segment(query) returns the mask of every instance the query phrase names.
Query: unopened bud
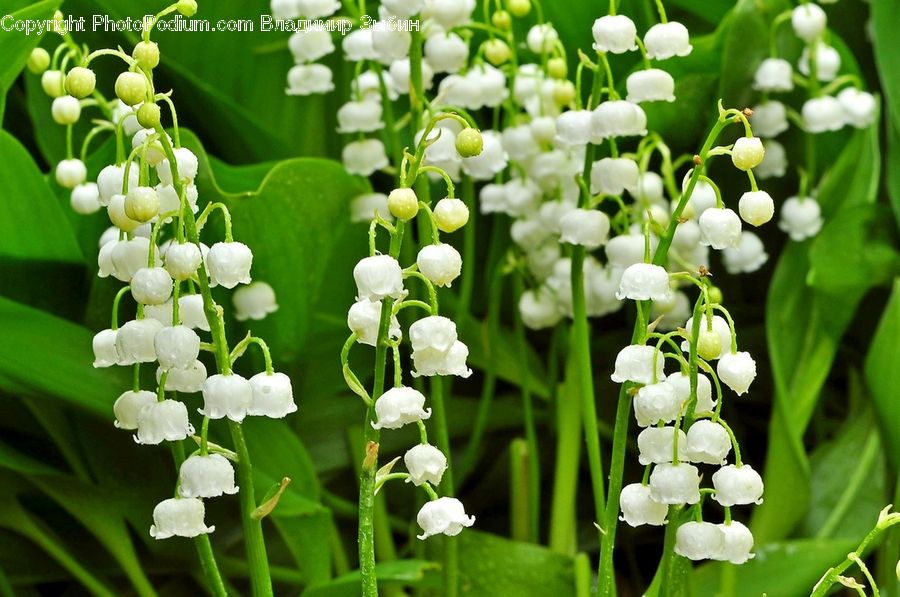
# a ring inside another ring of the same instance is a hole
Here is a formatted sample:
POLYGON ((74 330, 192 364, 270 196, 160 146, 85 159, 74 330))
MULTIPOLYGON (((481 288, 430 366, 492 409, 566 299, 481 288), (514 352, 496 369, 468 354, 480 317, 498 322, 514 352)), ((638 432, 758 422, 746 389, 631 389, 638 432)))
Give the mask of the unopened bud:
POLYGON ((507 0, 507 7, 512 15, 518 18, 526 17, 531 11, 531 4, 530 0, 507 0))
POLYGON ((135 45, 132 55, 140 67, 146 70, 151 70, 159 64, 160 58, 160 54, 158 46, 155 42, 149 41, 141 41, 135 45))
POLYGON ((26 65, 30 72, 34 74, 42 74, 49 67, 51 59, 49 54, 45 49, 37 47, 33 50, 29 56, 26 65))
POLYGON ((492 24, 497 28, 503 30, 508 30, 512 27, 512 22, 510 13, 504 10, 498 10, 491 17, 492 24))
POLYGON ((94 72, 88 68, 80 67, 74 67, 68 73, 65 80, 65 89, 71 95, 77 98, 84 98, 92 94, 96 85, 96 77, 94 72))
POLYGON ((509 46, 504 42, 497 38, 493 38, 485 42, 484 47, 484 54, 488 61, 495 66, 500 66, 508 61, 512 55, 509 46))
POLYGON ((482 152, 483 146, 483 137, 479 130, 472 128, 464 128, 457 136, 455 142, 456 149, 460 156, 464 158, 473 157, 478 155, 482 152))
POLYGON ((419 210, 418 199, 413 189, 409 188, 396 188, 388 195, 388 207, 391 214, 398 219, 406 221, 415 217, 419 210))
POLYGON ((156 103, 144 102, 137 112, 137 120, 140 125, 145 128, 155 128, 161 123, 161 111, 159 107, 156 103))
POLYGON ((148 89, 146 80, 143 74, 133 72, 123 72, 118 77, 115 84, 115 91, 118 98, 127 105, 132 106, 136 105, 145 100, 148 89))
POLYGON ((708 361, 718 358, 722 351, 722 343, 721 338, 716 331, 703 329, 700 332, 698 343, 698 353, 701 358, 708 361))
POLYGON ((144 222, 148 221, 158 214, 160 203, 157 192, 152 187, 143 187, 139 186, 130 189, 125 199, 124 210, 126 215, 131 219, 140 222, 144 222))
POLYGON ((465 225, 469 218, 469 212, 468 208, 463 201, 455 198, 444 198, 438 202, 433 211, 436 224, 439 230, 446 233, 452 233, 465 225))
POLYGON ((549 60, 547 64, 547 71, 550 76, 555 79, 565 79, 567 75, 567 65, 565 59, 560 57, 556 57, 549 60))

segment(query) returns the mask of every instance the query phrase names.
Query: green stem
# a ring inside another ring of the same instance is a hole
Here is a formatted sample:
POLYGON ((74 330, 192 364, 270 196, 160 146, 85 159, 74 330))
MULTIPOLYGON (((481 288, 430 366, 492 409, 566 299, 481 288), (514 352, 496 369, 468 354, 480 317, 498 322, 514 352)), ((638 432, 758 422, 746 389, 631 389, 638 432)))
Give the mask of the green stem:
MULTIPOLYGON (((444 453, 448 462, 448 467, 441 480, 441 488, 444 495, 453 496, 455 492, 451 454, 451 450, 443 391, 443 379, 439 377, 432 377, 430 387, 430 398, 433 410, 432 419, 434 423, 437 447, 444 453)), ((445 593, 446 597, 455 597, 458 593, 458 543, 455 537, 445 537, 445 561, 444 565, 445 593)))
POLYGON ((465 266, 462 273, 459 298, 457 305, 456 317, 457 321, 463 321, 463 317, 468 319, 474 287, 474 275, 477 269, 476 264, 476 224, 477 218, 473 216, 477 211, 475 196, 474 183, 469 176, 463 174, 463 186, 462 193, 464 202, 472 215, 463 230, 463 251, 462 256, 465 266))

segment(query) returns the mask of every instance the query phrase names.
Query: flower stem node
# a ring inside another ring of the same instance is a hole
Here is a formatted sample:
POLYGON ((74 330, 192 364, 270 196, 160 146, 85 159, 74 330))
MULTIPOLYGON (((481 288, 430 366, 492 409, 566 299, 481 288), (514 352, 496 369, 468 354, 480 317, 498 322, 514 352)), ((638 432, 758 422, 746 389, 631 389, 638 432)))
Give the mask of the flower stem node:
POLYGON ((449 536, 457 536, 463 528, 470 527, 475 523, 475 516, 467 516, 463 504, 458 499, 450 497, 442 497, 424 504, 417 515, 417 522, 424 532, 417 537, 422 540, 434 535, 441 534, 449 536))
POLYGON ((199 454, 192 455, 183 462, 179 471, 179 495, 184 498, 207 498, 218 497, 224 494, 234 494, 238 492, 238 488, 235 484, 235 473, 232 465, 223 455, 214 453, 205 455, 199 454))
POLYGON ((484 42, 484 54, 488 61, 495 66, 500 66, 508 62, 511 57, 511 51, 508 45, 502 40, 497 38, 493 38, 484 42))
POLYGON ((124 205, 125 215, 131 219, 140 222, 146 222, 158 215, 160 203, 159 197, 155 189, 151 187, 138 186, 130 189, 126 195, 124 205))
POLYGON ((530 13, 532 6, 530 0, 507 0, 506 5, 509 12, 511 14, 517 18, 522 18, 526 16, 530 13))
POLYGON ((117 79, 115 85, 115 92, 118 98, 124 103, 129 106, 134 106, 145 100, 148 92, 148 85, 145 76, 140 73, 127 71, 120 74, 117 79))
POLYGON ((132 55, 142 69, 149 71, 155 68, 160 63, 160 53, 157 43, 150 41, 141 41, 136 44, 133 50, 132 55))
POLYGON ((144 102, 137 111, 136 117, 140 125, 145 128, 154 128, 160 124, 161 120, 161 111, 158 105, 152 102, 144 102))
POLYGON ((406 221, 413 219, 417 214, 419 210, 419 203, 418 198, 414 190, 410 188, 403 187, 392 190, 388 196, 388 211, 395 217, 401 220, 406 221))
POLYGON ((49 54, 45 49, 39 47, 32 50, 26 63, 28 70, 35 75, 43 74, 49 66, 51 61, 51 58, 49 54))
POLYGON ((216 374, 206 379, 203 385, 202 390, 204 405, 200 413, 212 419, 221 419, 226 417, 232 421, 241 422, 249 412, 253 399, 253 388, 249 381, 241 376, 233 373, 228 375, 216 374))
POLYGON ((95 89, 96 83, 96 74, 91 70, 84 67, 74 67, 68 73, 65 80, 65 89, 70 95, 80 99, 91 95, 95 89))
POLYGON ((746 171, 756 167, 761 163, 764 157, 764 149, 761 138, 756 137, 742 137, 737 139, 733 147, 731 156, 733 164, 740 170, 746 171))
POLYGON ((451 233, 461 228, 468 222, 469 216, 469 211, 467 206, 462 200, 454 198, 444 198, 437 203, 433 211, 435 222, 439 230, 446 233, 451 233))
POLYGON ((498 10, 492 14, 491 21, 494 27, 504 31, 509 30, 512 26, 512 19, 510 13, 505 10, 498 10))
POLYGON ((482 152, 484 144, 482 135, 480 131, 474 128, 465 128, 456 136, 455 143, 456 150, 462 158, 468 158, 478 156, 482 152))
POLYGON ((271 418, 283 418, 287 415, 298 410, 294 400, 291 381, 289 377, 283 373, 277 372, 261 372, 251 377, 249 381, 252 388, 253 399, 248 414, 256 416, 265 416, 271 418))
POLYGON ((51 105, 51 114, 54 121, 61 125, 70 125, 74 124, 79 120, 81 112, 81 107, 79 101, 74 97, 70 95, 63 95, 54 99, 51 105))
POLYGON ((446 457, 437 447, 427 444, 419 444, 408 450, 404 456, 404 462, 409 472, 407 482, 411 482, 417 487, 427 482, 434 486, 438 486, 448 466, 446 457))
POLYGON ((178 0, 176 7, 178 12, 182 15, 186 17, 191 17, 195 15, 198 9, 198 5, 196 0, 178 0))
POLYGON ((195 537, 213 532, 215 527, 207 527, 204 522, 205 510, 203 502, 196 498, 171 498, 159 503, 154 509, 153 516, 154 523, 150 528, 150 535, 156 539, 164 539, 175 536, 186 537, 195 537))

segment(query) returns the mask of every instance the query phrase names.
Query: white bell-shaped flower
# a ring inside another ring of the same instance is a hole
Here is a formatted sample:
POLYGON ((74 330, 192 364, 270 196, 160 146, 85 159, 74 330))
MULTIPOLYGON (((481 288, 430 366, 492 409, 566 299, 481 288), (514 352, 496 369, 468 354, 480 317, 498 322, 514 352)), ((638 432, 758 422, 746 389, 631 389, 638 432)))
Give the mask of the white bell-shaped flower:
POLYGON ((745 222, 754 226, 759 226, 770 221, 774 215, 774 201, 767 191, 748 191, 743 194, 739 201, 739 211, 741 219, 745 222))
MULTIPOLYGON (((819 40, 813 47, 813 52, 815 56, 816 68, 816 76, 819 81, 826 82, 834 80, 841 66, 841 58, 839 52, 833 47, 819 40)), ((810 46, 806 46, 802 52, 798 64, 798 68, 803 75, 807 76, 811 76, 810 65, 810 46)))
POLYGON ((364 139, 346 144, 342 152, 342 162, 349 173, 366 177, 387 166, 389 162, 382 142, 377 139, 364 139))
MULTIPOLYGON (((609 265, 623 269, 635 264, 644 262, 645 244, 645 240, 643 235, 639 233, 630 233, 616 236, 609 240, 605 247, 605 251, 609 265)), ((655 251, 654 244, 655 238, 651 238, 651 252, 655 251)))
POLYGON ((476 156, 462 158, 462 168, 465 173, 476 180, 484 181, 492 179, 495 175, 506 167, 508 162, 508 156, 502 145, 501 136, 495 131, 482 131, 483 146, 482 152, 476 156))
MULTIPOLYGON (((106 207, 114 195, 123 194, 123 183, 125 172, 125 166, 110 165, 103 168, 98 174, 97 181, 100 205, 106 207)), ((133 164, 129 170, 129 179, 128 188, 136 187, 139 183, 140 168, 135 164, 133 164)))
POLYGON ((728 386, 738 395, 746 393, 757 374, 756 363, 749 353, 745 351, 740 351, 733 353, 729 352, 721 357, 717 365, 717 373, 721 382, 728 386))
POLYGON ((428 18, 432 19, 443 28, 448 29, 468 23, 471 19, 472 13, 475 8, 476 4, 475 0, 426 0, 424 7, 422 9, 422 18, 428 18))
POLYGON ((187 458, 182 464, 179 470, 179 482, 178 491, 180 496, 184 498, 207 498, 218 497, 224 494, 234 494, 238 492, 238 488, 235 484, 235 473, 232 464, 223 455, 214 453, 206 455, 194 454, 187 458))
POLYGON ((360 101, 351 101, 342 105, 337 111, 338 132, 348 134, 363 132, 372 132, 385 127, 382 118, 382 107, 380 103, 366 100, 360 101))
POLYGON ((766 263, 768 258, 763 242, 757 235, 746 230, 742 235, 740 243, 737 247, 724 249, 722 253, 722 260, 726 270, 730 274, 752 273, 756 271, 766 263))
POLYGON ((856 128, 866 128, 874 122, 877 110, 877 103, 875 97, 870 93, 851 87, 847 87, 839 92, 836 97, 842 108, 844 117, 844 122, 856 128))
POLYGON ((637 200, 645 205, 650 205, 663 203, 664 199, 664 182, 662 177, 655 172, 647 171, 640 174, 636 185, 628 189, 630 194, 637 200))
POLYGON ((150 247, 149 239, 137 235, 134 239, 118 242, 112 247, 110 257, 112 268, 111 274, 120 281, 130 282, 137 271, 146 266, 150 247))
MULTIPOLYGON (((717 203, 717 199, 715 190, 712 185, 704 180, 698 179, 691 193, 688 205, 683 213, 683 217, 690 217, 699 220, 703 213, 709 209, 716 207, 717 203)), ((686 193, 693 170, 686 173, 682 183, 682 192, 686 193)))
POLYGON ((296 0, 299 11, 299 14, 313 20, 320 19, 331 16, 341 8, 341 3, 337 0, 296 0))
POLYGON ((752 122, 753 128, 753 132, 760 137, 767 138, 775 137, 788 129, 789 125, 787 118, 787 111, 785 105, 779 101, 771 100, 753 107, 752 122))
POLYGON ((569 212, 560 218, 560 241, 575 245, 584 246, 589 250, 597 248, 606 242, 610 228, 610 220, 606 214, 596 209, 583 209, 579 208, 569 212))
POLYGON ((552 25, 547 23, 533 25, 529 30, 526 37, 526 43, 529 49, 536 54, 548 54, 555 48, 559 38, 558 33, 552 25))
POLYGON ((665 377, 664 370, 664 356, 659 350, 652 346, 638 345, 630 345, 625 347, 617 354, 614 372, 611 376, 612 381, 619 383, 629 381, 644 384, 650 384, 663 381, 665 377), (654 371, 654 360, 656 367, 654 371))
POLYGON ((215 526, 207 527, 204 521, 205 515, 205 508, 202 500, 195 498, 170 498, 161 502, 154 508, 153 515, 154 524, 150 528, 150 535, 156 539, 164 539, 176 536, 192 538, 215 531, 215 526))
POLYGON ((633 72, 626 80, 627 101, 634 103, 659 101, 674 102, 675 98, 674 92, 675 82, 672 76, 664 70, 652 68, 633 72))
POLYGON ((164 371, 174 368, 185 369, 191 367, 198 357, 200 348, 200 338, 194 331, 183 325, 178 325, 169 327, 164 327, 157 332, 154 338, 154 345, 157 359, 164 371))
MULTIPOLYGON (((153 129, 146 128, 137 130, 132 138, 132 149, 136 149, 142 146, 146 145, 146 149, 143 154, 144 158, 150 166, 155 167, 166 158, 162 144, 158 138, 145 145, 145 141, 152 136, 157 136, 157 132, 153 129)), ((173 145, 171 137, 167 134, 166 136, 170 144, 173 145)))
POLYGON ((782 206, 780 211, 781 215, 778 225, 780 229, 787 233, 791 239, 798 242, 816 235, 821 230, 823 223, 820 206, 814 197, 799 197, 795 196, 787 199, 782 206))
POLYGON ((777 141, 769 139, 764 141, 765 154, 763 160, 754 171, 756 177, 761 180, 772 178, 778 178, 784 176, 787 170, 787 154, 783 145, 777 141))
POLYGON ((825 95, 807 100, 801 108, 801 113, 806 130, 810 133, 819 133, 840 130, 844 125, 844 111, 840 102, 834 97, 825 95))
POLYGON ((634 189, 638 184, 640 173, 638 164, 634 160, 626 158, 603 158, 593 163, 591 169, 591 193, 596 194, 601 193, 611 195, 622 195, 626 189, 634 189))
MULTIPOLYGON (((695 413, 701 413, 712 412, 716 404, 712 397, 712 386, 709 378, 702 374, 698 374, 697 379, 697 401, 695 407, 695 413)), ((666 377, 665 382, 674 388, 680 404, 686 404, 689 399, 691 394, 690 383, 690 376, 683 373, 679 372, 666 377)))
POLYGON ((125 210, 126 196, 119 194, 113 196, 107 208, 107 214, 111 223, 124 232, 134 232, 137 228, 141 226, 141 222, 133 219, 128 216, 125 210))
POLYGON ((557 302, 551 290, 544 285, 537 289, 524 291, 521 296, 518 305, 523 324, 530 329, 543 329, 555 326, 560 320, 562 316, 557 302))
POLYGON ((449 287, 454 280, 460 275, 462 266, 462 258, 458 251, 451 245, 444 243, 433 245, 427 245, 419 251, 416 262, 420 272, 437 287, 449 287))
POLYGON ((374 218, 376 213, 381 217, 389 221, 393 221, 393 217, 390 213, 388 205, 388 196, 382 193, 364 193, 353 198, 351 202, 351 221, 355 223, 363 222, 368 224, 374 218))
POLYGON ((632 483, 622 488, 619 499, 619 503, 622 511, 621 519, 634 528, 645 524, 657 526, 665 525, 669 507, 652 499, 650 486, 639 483, 632 483))
MULTIPOLYGON (((195 360, 191 365, 183 369, 174 368, 169 370, 165 382, 165 391, 176 391, 182 393, 196 393, 201 391, 207 378, 207 371, 205 365, 200 360, 195 360)), ((161 368, 157 368, 156 375, 157 383, 160 382, 163 371, 161 368)))
POLYGON ((171 299, 160 305, 145 305, 144 310, 144 319, 154 319, 159 322, 164 326, 169 326, 173 325, 174 318, 173 303, 171 299))
POLYGON ((419 486, 427 482, 434 486, 438 486, 448 466, 446 456, 437 448, 427 443, 417 445, 407 451, 404 456, 404 462, 409 473, 408 482, 412 482, 415 486, 419 486))
POLYGON ((327 55, 332 53, 335 49, 330 32, 324 29, 307 28, 295 32, 291 35, 288 41, 288 45, 296 63, 313 62, 327 55))
POLYGON ((760 63, 754 75, 754 81, 753 86, 756 90, 764 92, 787 92, 792 91, 794 87, 793 80, 793 68, 790 63, 786 60, 778 58, 767 58, 760 63))
POLYGON ((678 460, 688 460, 686 445, 688 441, 686 435, 682 430, 671 427, 649 427, 642 430, 637 439, 639 451, 639 461, 641 465, 671 463, 675 453, 674 439, 677 433, 678 439, 678 460))
POLYGON ((750 530, 744 524, 733 520, 729 523, 725 523, 717 525, 724 534, 724 545, 723 550, 718 559, 730 562, 737 565, 743 564, 756 555, 750 551, 753 549, 754 538, 750 530))
POLYGON ((719 465, 724 465, 732 446, 730 436, 722 425, 707 419, 697 420, 688 430, 686 447, 688 460, 692 462, 719 465))
POLYGON ((179 310, 179 317, 182 324, 192 329, 199 329, 203 331, 210 331, 209 323, 204 308, 203 297, 199 294, 185 295, 178 298, 179 310))
POLYGON ((402 386, 389 389, 377 399, 375 403, 376 421, 371 424, 376 429, 398 429, 407 424, 430 418, 432 409, 424 409, 425 396, 419 391, 409 387, 402 386))
POLYGON ((567 147, 574 147, 583 146, 590 142, 591 138, 591 118, 592 112, 589 110, 570 110, 559 115, 556 120, 556 134, 554 141, 559 145, 567 147))
MULTIPOLYGON (((197 176, 199 167, 198 157, 188 148, 182 147, 173 150, 175 155, 176 163, 178 174, 182 182, 192 183, 197 176)), ((163 185, 173 185, 173 177, 168 159, 163 159, 156 168, 160 181, 163 185)))
POLYGON ((371 28, 366 29, 354 29, 345 36, 342 41, 342 49, 346 60, 350 62, 360 62, 364 60, 376 60, 377 56, 373 44, 373 33, 371 28))
POLYGON ((218 419, 227 418, 236 422, 241 422, 245 417, 252 406, 253 398, 253 388, 249 381, 240 375, 232 373, 227 375, 221 374, 212 375, 205 380, 202 389, 204 404, 201 414, 212 419, 218 419))
POLYGON ((646 33, 644 37, 644 43, 647 53, 647 57, 651 59, 664 60, 677 56, 681 57, 689 55, 692 50, 688 29, 682 24, 674 21, 653 25, 646 33))
POLYGON ((540 116, 533 119, 529 125, 533 136, 539 143, 546 144, 551 144, 556 134, 556 118, 549 116, 540 116))
POLYGON ((612 137, 633 136, 645 136, 647 132, 647 117, 643 110, 640 106, 624 100, 608 100, 599 104, 593 112, 591 122, 593 142, 612 137))
POLYGON ((554 237, 554 232, 549 228, 544 220, 537 214, 527 217, 515 220, 510 229, 510 235, 514 243, 525 252, 530 252, 536 250, 554 237))
POLYGON ((136 443, 148 445, 155 445, 165 441, 180 441, 194 434, 194 429, 189 420, 185 404, 175 400, 167 399, 160 402, 149 403, 139 411, 137 418, 137 432, 135 436, 136 443))
MULTIPOLYGON (((726 320, 722 317, 714 314, 711 321, 711 329, 712 333, 718 336, 718 340, 719 352, 714 355, 705 355, 706 360, 713 360, 718 359, 729 353, 732 341, 731 330, 726 320)), ((701 318, 700 325, 700 331, 701 337, 710 331, 710 319, 705 315, 701 318)), ((690 335, 692 333, 694 322, 692 315, 683 325, 690 335)), ((690 345, 686 340, 681 343, 681 349, 687 354, 690 350, 690 345)))
POLYGON ((156 334, 164 325, 154 319, 130 320, 117 330, 116 343, 116 350, 119 359, 118 364, 123 366, 138 363, 148 363, 156 360, 156 354, 154 346, 154 338, 156 334))
POLYGON ((410 17, 420 12, 425 5, 425 0, 382 0, 382 6, 389 11, 390 14, 405 18, 410 17))
POLYGON ((85 182, 87 173, 86 167, 82 161, 78 159, 67 159, 59 162, 55 170, 55 180, 61 186, 68 189, 73 189, 85 182))
MULTIPOLYGON (((411 72, 411 67, 409 58, 402 58, 391 63, 388 72, 388 81, 393 91, 400 95, 407 95, 412 91, 411 72)), ((426 61, 422 61, 422 82, 423 88, 427 90, 432 89, 434 73, 426 61)))
POLYGON ((644 263, 635 263, 627 267, 623 273, 616 296, 618 300, 628 299, 641 301, 646 300, 667 300, 671 294, 668 272, 662 266, 644 263))
POLYGON ((374 27, 372 33, 372 38, 373 48, 377 56, 377 60, 384 64, 388 65, 394 62, 408 57, 411 44, 411 32, 402 28, 386 26, 387 27, 374 27))
MULTIPOLYGON (((381 302, 374 302, 364 298, 353 304, 348 311, 347 323, 350 330, 357 335, 357 342, 372 346, 376 346, 382 306, 381 302)), ((402 337, 402 332, 396 316, 392 316, 388 332, 389 338, 395 340, 402 337)))
POLYGON ((791 23, 795 33, 798 37, 808 43, 816 40, 821 37, 827 25, 827 16, 823 9, 817 4, 813 2, 805 2, 794 8, 791 15, 791 23))
POLYGON ((682 462, 677 464, 665 463, 656 465, 651 473, 649 481, 652 498, 659 503, 670 504, 696 504, 700 498, 699 488, 700 478, 699 471, 695 466, 682 462))
POLYGON ((238 242, 217 242, 210 248, 206 258, 206 262, 211 286, 221 285, 225 288, 231 289, 240 284, 248 284, 251 280, 250 272, 252 264, 253 256, 251 249, 245 244, 238 242))
POLYGON ((696 561, 710 559, 721 559, 725 546, 725 538, 724 534, 718 525, 706 522, 690 521, 679 526, 676 533, 675 553, 683 557, 696 561))
POLYGON ((439 32, 427 37, 424 46, 424 53, 426 59, 436 73, 456 73, 464 67, 468 58, 469 51, 467 43, 456 33, 448 32, 439 32))
POLYGON ((742 228, 740 219, 734 211, 728 208, 712 208, 704 210, 698 221, 701 233, 701 244, 720 250, 729 247, 736 247, 740 240, 742 228))
MULTIPOLYGON (((178 194, 172 185, 167 185, 160 183, 154 187, 159 201, 159 213, 163 214, 172 211, 179 211, 181 207, 181 200, 178 194)), ((197 204, 199 193, 195 184, 191 183, 184 186, 184 192, 186 201, 195 215, 199 210, 197 204)))
POLYGON ((592 26, 592 33, 594 40, 593 48, 599 52, 606 52, 614 54, 620 54, 631 51, 637 50, 636 38, 637 30, 633 21, 625 15, 608 15, 596 19, 592 26))
POLYGON ((634 413, 639 427, 646 427, 660 423, 668 423, 674 420, 680 412, 682 406, 672 385, 661 382, 643 386, 639 389, 634 399, 634 413))
POLYGON ((379 301, 387 297, 398 299, 403 295, 403 275, 401 266, 397 260, 387 255, 377 255, 361 259, 355 267, 353 273, 358 291, 357 299, 362 300, 379 301))
POLYGON ((290 20, 298 18, 300 15, 298 2, 295 0, 270 0, 270 14, 277 20, 290 20))
POLYGON ((330 68, 322 64, 313 63, 309 64, 296 65, 289 70, 287 75, 288 87, 285 92, 289 95, 304 96, 314 94, 322 94, 330 92, 334 89, 333 74, 330 68))
POLYGON ((157 402, 157 395, 150 391, 142 390, 140 391, 127 391, 121 394, 114 403, 113 409, 116 419, 114 423, 117 428, 127 430, 136 430, 138 427, 138 416, 144 407, 153 404, 157 402))
POLYGON ((202 262, 202 254, 199 247, 193 243, 181 243, 173 242, 167 249, 165 253, 165 269, 174 280, 186 280, 194 275, 202 262))
POLYGON ((119 359, 116 346, 117 330, 107 329, 99 331, 93 338, 92 343, 94 357, 93 368, 103 368, 112 366, 118 364, 119 359))
POLYGON ((263 320, 267 315, 279 310, 274 290, 267 282, 255 281, 246 286, 239 287, 232 296, 232 302, 235 308, 235 317, 238 321, 255 320, 263 320))
POLYGON ((145 267, 136 271, 131 281, 131 294, 138 303, 149 305, 160 305, 166 302, 171 296, 173 284, 172 279, 167 271, 161 267, 145 267))
POLYGON ((450 497, 442 497, 435 500, 430 501, 423 505, 417 515, 417 522, 424 532, 417 537, 422 540, 434 535, 441 534, 452 536, 458 535, 463 528, 470 527, 475 523, 475 516, 467 516, 463 504, 458 499, 450 497))
POLYGON ((755 504, 761 504, 764 487, 761 476, 749 465, 745 464, 741 466, 728 465, 721 468, 712 475, 713 485, 716 491, 714 498, 717 502, 724 506, 755 504))
POLYGON ((81 215, 89 215, 95 213, 100 209, 99 198, 99 190, 97 184, 92 182, 76 185, 70 195, 70 205, 75 212, 81 215))
POLYGON ((249 382, 252 388, 252 402, 248 411, 248 415, 265 416, 271 418, 282 418, 297 410, 293 395, 292 385, 289 377, 283 373, 277 372, 270 373, 261 372, 250 378, 249 382))

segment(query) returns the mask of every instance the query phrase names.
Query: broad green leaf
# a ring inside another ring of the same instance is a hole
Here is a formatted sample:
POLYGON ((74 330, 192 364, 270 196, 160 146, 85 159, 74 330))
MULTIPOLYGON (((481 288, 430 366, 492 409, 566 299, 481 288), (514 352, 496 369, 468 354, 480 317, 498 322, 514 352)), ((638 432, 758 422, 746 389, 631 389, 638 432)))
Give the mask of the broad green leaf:
POLYGON ((887 113, 891 115, 893 126, 900 128, 900 38, 897 34, 897 15, 900 10, 900 0, 881 0, 873 3, 871 16, 873 45, 879 73, 886 98, 887 107, 887 113))
POLYGON ((125 389, 130 388, 128 372, 121 368, 92 369, 91 342, 94 333, 78 325, 30 307, 0 297, 0 327, 3 331, 3 341, 0 345, 0 370, 5 378, 13 380, 16 386, 13 390, 25 388, 39 399, 60 399, 105 418, 109 418, 114 400, 125 389))
POLYGON ((723 35, 721 76, 719 88, 719 96, 726 105, 741 108, 750 104, 753 91, 749 84, 758 63, 768 56, 768 41, 769 35, 767 19, 754 0, 739 0, 730 16, 730 25, 723 35))
POLYGON ((46 261, 68 263, 82 263, 82 257, 68 222, 60 206, 28 152, 18 141, 5 131, 0 131, 0 154, 3 158, 0 168, 0 188, 4 189, 0 200, 4 216, 0 220, 0 264, 8 260, 46 261))
POLYGON ((758 597, 763 594, 769 597, 795 597, 809 594, 817 581, 827 569, 843 559, 858 543, 854 540, 802 540, 768 544, 756 550, 756 556, 745 564, 738 566, 725 563, 709 563, 696 568, 694 576, 694 587, 697 595, 708 597, 758 597))
MULTIPOLYGON (((781 255, 770 286, 766 312, 767 338, 776 390, 765 466, 766 500, 753 514, 753 530, 761 544, 785 537, 804 515, 809 495, 809 465, 802 439, 835 356, 840 340, 858 305, 873 281, 841 287, 818 288, 804 284, 810 265, 810 247, 830 237, 847 224, 847 220, 836 216, 844 208, 864 206, 874 201, 880 170, 877 126, 856 132, 839 159, 825 175, 819 189, 818 197, 826 224, 819 238, 801 243, 789 242, 781 255)), ((849 250, 835 254, 829 266, 838 272, 850 271, 857 259, 849 250)))
MULTIPOLYGON (((7 91, 23 68, 33 48, 37 46, 40 40, 41 36, 34 33, 27 35, 21 31, 6 31, 0 27, 0 123, 2 123, 4 102, 7 91)), ((10 14, 15 22, 26 20, 45 20, 50 18, 55 10, 59 7, 61 0, 43 0, 10 13, 8 6, 3 12, 3 16, 10 14)))
MULTIPOLYGON (((396 560, 398 561, 381 562, 376 565, 376 573, 381 589, 386 585, 412 587, 421 586, 423 582, 429 581, 434 584, 439 566, 432 562, 417 560, 396 560)), ((355 571, 337 578, 326 584, 308 588, 302 593, 302 597, 357 597, 361 595, 359 571, 355 571)))
POLYGON ((282 516, 276 508, 271 520, 291 554, 306 584, 310 586, 318 585, 331 579, 332 559, 330 547, 332 531, 334 523, 330 513, 323 508, 313 514, 298 516, 282 516))
POLYGON ((884 311, 866 357, 865 366, 865 376, 886 448, 885 448, 892 470, 896 470, 900 464, 900 369, 897 365, 900 360, 900 297, 900 279, 895 279, 890 299, 884 311))

